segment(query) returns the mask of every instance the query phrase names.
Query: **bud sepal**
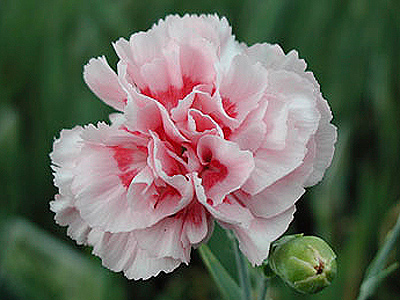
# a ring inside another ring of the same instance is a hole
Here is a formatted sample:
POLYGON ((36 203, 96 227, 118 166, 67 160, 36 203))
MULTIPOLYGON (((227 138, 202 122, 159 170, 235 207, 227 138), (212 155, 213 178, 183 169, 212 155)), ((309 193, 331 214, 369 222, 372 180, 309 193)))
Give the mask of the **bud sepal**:
POLYGON ((283 237, 272 245, 270 254, 268 260, 269 267, 284 281, 290 286, 299 292, 311 294, 316 293, 329 286, 336 275, 337 270, 336 255, 326 242, 319 238, 314 236, 304 236, 302 233, 283 237))

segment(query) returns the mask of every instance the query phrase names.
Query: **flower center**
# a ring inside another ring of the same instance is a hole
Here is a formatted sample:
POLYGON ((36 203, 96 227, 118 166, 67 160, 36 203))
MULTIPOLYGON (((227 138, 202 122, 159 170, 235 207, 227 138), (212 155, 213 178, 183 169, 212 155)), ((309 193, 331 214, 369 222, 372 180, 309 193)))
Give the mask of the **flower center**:
POLYGON ((211 160, 207 165, 203 166, 202 170, 200 171, 199 175, 202 179, 202 184, 205 189, 208 189, 212 187, 217 183, 225 179, 228 173, 228 169, 218 161, 216 160, 211 160))
POLYGON ((177 106, 178 102, 191 92, 195 86, 200 82, 194 81, 189 77, 183 76, 182 81, 183 82, 182 87, 176 87, 170 84, 167 89, 162 91, 156 91, 152 90, 148 87, 141 89, 141 93, 156 100, 162 104, 169 112, 173 108, 177 106))
POLYGON ((237 116, 238 114, 237 109, 237 105, 229 100, 228 98, 224 97, 222 99, 222 104, 224 109, 227 114, 228 115, 232 118, 238 117, 237 116))

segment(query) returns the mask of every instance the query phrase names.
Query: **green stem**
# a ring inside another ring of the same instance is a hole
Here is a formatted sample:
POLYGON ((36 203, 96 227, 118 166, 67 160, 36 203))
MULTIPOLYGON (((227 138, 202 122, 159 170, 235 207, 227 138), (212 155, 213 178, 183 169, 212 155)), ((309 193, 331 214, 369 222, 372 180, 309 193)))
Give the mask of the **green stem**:
POLYGON ((234 280, 219 261, 212 252, 206 244, 202 244, 198 249, 200 253, 202 259, 206 267, 210 273, 214 280, 222 295, 225 300, 237 300, 238 296, 242 291, 235 280, 234 280))
POLYGON ((242 253, 239 249, 238 243, 232 233, 231 233, 227 235, 231 238, 234 250, 236 262, 238 273, 239 278, 240 286, 242 289, 242 299, 245 300, 251 300, 251 286, 249 272, 246 260, 242 253))
POLYGON ((260 280, 261 280, 259 291, 259 300, 265 300, 266 298, 267 291, 269 278, 262 276, 260 280))
POLYGON ((389 232, 387 236, 384 244, 375 257, 369 266, 360 288, 360 293, 357 300, 364 300, 369 298, 373 294, 375 290, 378 286, 380 282, 397 268, 397 264, 394 264, 385 270, 383 270, 387 262, 390 253, 400 236, 400 214, 393 229, 389 232))

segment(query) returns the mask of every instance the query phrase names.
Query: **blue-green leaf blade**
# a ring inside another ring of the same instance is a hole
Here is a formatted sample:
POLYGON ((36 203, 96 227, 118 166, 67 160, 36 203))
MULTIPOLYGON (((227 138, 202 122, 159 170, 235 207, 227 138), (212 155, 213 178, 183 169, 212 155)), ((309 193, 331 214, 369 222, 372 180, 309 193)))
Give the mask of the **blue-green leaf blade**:
POLYGON ((199 251, 202 259, 214 280, 225 300, 235 300, 239 299, 241 294, 241 290, 238 285, 235 281, 230 275, 211 251, 207 245, 204 244, 199 247, 199 251))

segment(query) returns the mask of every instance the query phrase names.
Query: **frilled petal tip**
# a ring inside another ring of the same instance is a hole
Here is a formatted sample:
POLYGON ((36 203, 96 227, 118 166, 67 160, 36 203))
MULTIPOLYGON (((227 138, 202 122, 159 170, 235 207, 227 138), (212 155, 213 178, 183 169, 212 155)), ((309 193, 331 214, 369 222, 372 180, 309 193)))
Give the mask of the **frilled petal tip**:
POLYGON ((201 205, 193 204, 191 209, 175 217, 168 218, 147 229, 116 233, 106 232, 98 228, 93 228, 81 218, 78 210, 73 206, 72 199, 57 195, 50 205, 51 210, 55 213, 55 221, 62 226, 68 226, 67 234, 79 244, 89 245, 93 247, 93 254, 100 257, 104 266, 116 272, 122 271, 128 279, 148 279, 162 272, 168 273, 172 271, 182 263, 188 264, 190 259, 190 250, 192 245, 197 246, 209 237, 213 228, 213 223, 205 209, 201 205))
POLYGON ((116 272, 122 271, 128 279, 148 279, 151 277, 156 276, 161 272, 169 273, 180 265, 182 261, 168 257, 162 257, 160 258, 151 256, 145 251, 141 249, 138 245, 137 239, 134 232, 126 233, 113 234, 96 230, 93 230, 90 234, 88 239, 90 244, 93 245, 93 254, 100 257, 104 266, 116 272))
POLYGON ((68 226, 67 234, 79 244, 87 244, 88 233, 92 230, 85 221, 81 218, 78 210, 74 207, 72 203, 72 199, 68 197, 63 197, 57 194, 54 200, 50 202, 50 207, 51 211, 55 213, 55 218, 56 223, 62 226, 68 226))

